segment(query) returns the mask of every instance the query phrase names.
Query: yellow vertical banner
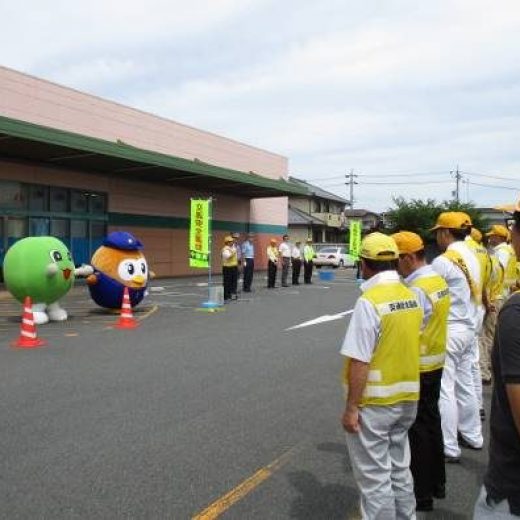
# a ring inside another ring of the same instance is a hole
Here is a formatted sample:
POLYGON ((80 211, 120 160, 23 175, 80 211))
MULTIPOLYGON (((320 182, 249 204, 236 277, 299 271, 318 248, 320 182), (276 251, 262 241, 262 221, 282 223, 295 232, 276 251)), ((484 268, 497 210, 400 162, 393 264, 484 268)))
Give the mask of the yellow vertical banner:
POLYGON ((211 200, 207 199, 191 199, 191 212, 189 242, 189 266, 197 268, 209 268, 210 264, 210 209, 211 200))
POLYGON ((349 252, 350 256, 356 259, 359 259, 361 246, 361 232, 362 232, 360 220, 350 220, 349 227, 349 252))

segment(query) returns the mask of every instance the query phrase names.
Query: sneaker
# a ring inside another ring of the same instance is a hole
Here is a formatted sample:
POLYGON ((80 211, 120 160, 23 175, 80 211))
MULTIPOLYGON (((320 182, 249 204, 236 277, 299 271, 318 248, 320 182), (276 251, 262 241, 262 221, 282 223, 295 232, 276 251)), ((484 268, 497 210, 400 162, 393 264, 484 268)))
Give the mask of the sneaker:
POLYGON ((458 441, 460 446, 464 448, 473 450, 478 451, 482 450, 483 447, 482 446, 478 447, 476 447, 471 444, 461 436, 459 432, 458 437, 458 441))

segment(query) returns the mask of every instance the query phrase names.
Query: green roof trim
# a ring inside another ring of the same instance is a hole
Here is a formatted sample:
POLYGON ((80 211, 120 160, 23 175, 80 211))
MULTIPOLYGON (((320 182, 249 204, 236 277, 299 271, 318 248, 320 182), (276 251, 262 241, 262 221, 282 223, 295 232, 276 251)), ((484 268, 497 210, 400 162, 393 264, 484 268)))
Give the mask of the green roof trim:
MULTIPOLYGON (((103 157, 133 162, 142 166, 154 166, 170 170, 169 175, 174 177, 176 172, 184 172, 220 181, 229 181, 233 187, 237 184, 251 188, 258 188, 259 196, 274 196, 303 195, 307 194, 307 189, 297 184, 281 179, 271 179, 251 172, 249 173, 213 165, 197 160, 191 160, 135 147, 121 141, 113 142, 10 118, 0 115, 0 134, 10 137, 52 145, 64 148, 88 153, 103 157)), ((179 175, 179 181, 184 179, 179 175)), ((205 188, 211 190, 211 185, 205 188)), ((82 159, 78 154, 78 160, 82 159)), ((69 165, 74 164, 69 161, 69 165)))

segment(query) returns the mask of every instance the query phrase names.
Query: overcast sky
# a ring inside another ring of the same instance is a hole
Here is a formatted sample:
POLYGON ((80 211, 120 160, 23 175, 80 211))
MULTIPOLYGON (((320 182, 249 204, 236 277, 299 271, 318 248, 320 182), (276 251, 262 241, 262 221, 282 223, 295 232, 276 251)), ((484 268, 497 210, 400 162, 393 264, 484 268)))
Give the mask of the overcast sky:
POLYGON ((456 185, 449 172, 459 166, 470 184, 461 183, 461 197, 486 206, 512 201, 520 195, 520 2, 516 0, 319 0, 153 0, 27 1, 0 4, 0 64, 288 156, 291 175, 310 180, 338 194, 347 195, 342 176, 352 169, 358 174, 355 206, 384 211, 394 196, 447 199, 456 185))

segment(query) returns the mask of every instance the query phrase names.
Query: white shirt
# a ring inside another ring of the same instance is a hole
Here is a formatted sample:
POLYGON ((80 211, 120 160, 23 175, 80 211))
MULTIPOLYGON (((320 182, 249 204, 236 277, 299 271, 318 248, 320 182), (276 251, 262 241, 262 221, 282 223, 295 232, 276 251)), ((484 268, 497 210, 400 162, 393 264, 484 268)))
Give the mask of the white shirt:
MULTIPOLYGON (((430 300, 427 296, 424 290, 418 287, 410 287, 415 293, 423 310, 424 315, 422 327, 424 330, 433 313, 433 307, 430 300)), ((430 277, 437 274, 430 265, 425 265, 416 270, 404 279, 405 283, 409 286, 417 279, 430 277)))
POLYGON ((282 257, 286 258, 290 258, 291 256, 291 248, 288 242, 282 242, 279 246, 279 252, 282 257))
POLYGON ((233 254, 233 251, 232 246, 225 246, 222 250, 221 254, 224 261, 228 260, 233 254))
POLYGON ((498 259, 504 270, 505 271, 509 262, 511 256, 511 252, 508 247, 504 247, 505 243, 501 243, 494 247, 493 252, 498 259))
POLYGON ((433 261, 431 266, 439 275, 443 277, 448 285, 451 302, 448 318, 448 328, 454 330, 466 329, 469 328, 474 330, 475 324, 471 309, 471 294, 469 286, 462 270, 451 261, 442 255, 438 255, 433 261))
POLYGON ((301 250, 297 246, 293 246, 291 254, 292 258, 297 259, 301 259, 301 250))
MULTIPOLYGON (((361 296, 356 302, 346 334, 343 344, 340 350, 340 354, 367 363, 371 360, 381 332, 381 319, 374 307, 369 301, 361 296)), ((361 290, 364 292, 370 288, 382 283, 400 283, 400 279, 397 271, 384 271, 375 275, 361 285, 361 290)))

